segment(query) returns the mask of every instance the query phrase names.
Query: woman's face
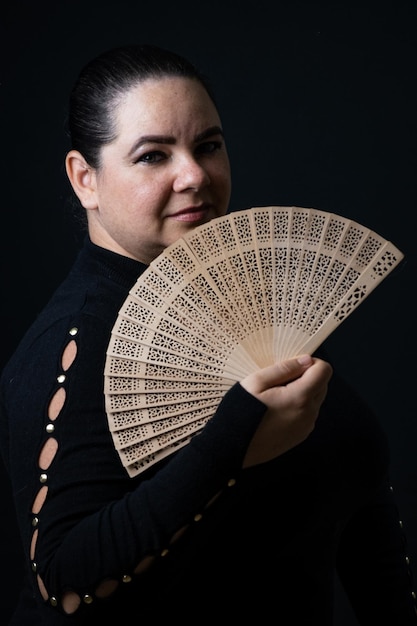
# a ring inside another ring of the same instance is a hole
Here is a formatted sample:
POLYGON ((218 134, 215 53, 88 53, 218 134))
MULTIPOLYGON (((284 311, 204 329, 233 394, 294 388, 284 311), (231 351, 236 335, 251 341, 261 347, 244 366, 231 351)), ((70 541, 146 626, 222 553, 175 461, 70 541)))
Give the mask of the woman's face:
POLYGON ((226 213, 231 193, 230 167, 217 110, 207 93, 197 80, 183 78, 167 77, 162 79, 148 79, 132 89, 115 109, 117 139, 102 148, 102 162, 100 168, 94 172, 95 202, 87 211, 90 235, 94 243, 148 264, 167 246, 196 226, 226 213))

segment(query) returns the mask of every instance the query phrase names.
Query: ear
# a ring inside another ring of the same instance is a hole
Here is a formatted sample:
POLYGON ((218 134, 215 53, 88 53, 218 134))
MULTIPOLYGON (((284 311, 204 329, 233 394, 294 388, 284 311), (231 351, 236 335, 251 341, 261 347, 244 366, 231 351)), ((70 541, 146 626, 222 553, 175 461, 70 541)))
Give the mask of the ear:
POLYGON ((66 156, 65 165, 68 178, 74 191, 84 208, 89 209, 96 209, 98 205, 96 189, 96 176, 95 171, 87 162, 81 153, 76 150, 70 150, 66 156))

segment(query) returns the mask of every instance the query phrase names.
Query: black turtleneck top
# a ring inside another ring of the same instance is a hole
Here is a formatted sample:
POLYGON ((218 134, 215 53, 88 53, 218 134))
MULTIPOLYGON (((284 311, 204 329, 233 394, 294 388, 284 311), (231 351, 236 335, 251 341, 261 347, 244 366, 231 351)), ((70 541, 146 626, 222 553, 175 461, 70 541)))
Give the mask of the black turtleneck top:
POLYGON ((187 624, 215 619, 238 619, 248 613, 260 624, 328 626, 333 623, 335 572, 339 575, 360 624, 372 626, 417 624, 403 535, 388 479, 389 449, 377 418, 334 372, 316 427, 307 440, 275 460, 249 469, 240 469, 246 449, 266 407, 236 383, 224 396, 214 416, 190 443, 136 478, 129 478, 115 450, 107 420, 103 387, 106 351, 117 314, 128 293, 146 266, 96 246, 87 239, 71 271, 27 332, 1 375, 0 449, 11 480, 21 538, 27 565, 25 585, 11 625, 22 626, 114 623, 118 625, 176 618, 187 624), (61 600, 66 596, 70 614, 64 611, 61 600))

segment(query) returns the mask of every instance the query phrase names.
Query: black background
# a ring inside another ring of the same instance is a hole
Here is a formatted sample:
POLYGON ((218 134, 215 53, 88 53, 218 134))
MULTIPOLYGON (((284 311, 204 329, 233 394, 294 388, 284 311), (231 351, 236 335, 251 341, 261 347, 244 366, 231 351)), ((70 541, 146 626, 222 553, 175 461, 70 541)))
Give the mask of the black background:
MULTIPOLYGON (((209 76, 217 94, 232 164, 233 181, 232 210, 264 205, 299 205, 334 212, 362 223, 393 242, 405 253, 406 262, 383 282, 326 342, 332 362, 357 388, 378 413, 391 442, 393 482, 409 544, 409 552, 414 571, 417 563, 416 360, 414 297, 416 279, 417 63, 417 2, 255 2, 127 2, 78 2, 16 2, 2 9, 1 32, 1 366, 5 363, 21 336, 72 263, 81 236, 69 212, 70 190, 62 167, 67 144, 64 130, 67 96, 81 65, 104 49, 129 42, 151 42, 187 55, 209 76)), ((3 572, 0 604, 5 621, 15 603, 21 572, 21 558, 8 486, 1 466, 3 505, 0 553, 3 572)), ((335 626, 352 626, 356 623, 340 594, 335 626)))

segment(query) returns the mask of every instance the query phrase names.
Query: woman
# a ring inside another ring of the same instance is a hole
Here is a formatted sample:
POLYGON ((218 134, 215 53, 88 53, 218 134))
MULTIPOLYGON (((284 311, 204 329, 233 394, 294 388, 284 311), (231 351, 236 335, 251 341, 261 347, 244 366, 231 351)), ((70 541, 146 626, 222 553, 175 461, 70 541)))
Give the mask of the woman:
POLYGON ((129 46, 104 53, 84 68, 71 94, 69 124, 72 146, 66 158, 67 176, 86 214, 88 230, 83 247, 70 272, 23 339, 3 373, 1 383, 1 451, 11 479, 27 567, 27 579, 11 625, 125 623, 147 619, 179 619, 188 624, 200 619, 235 618, 249 612, 259 623, 332 625, 333 621, 333 584, 337 570, 361 624, 417 624, 402 535, 388 480, 388 445, 375 417, 321 358, 304 355, 252 373, 227 391, 206 427, 183 448, 135 478, 128 477, 113 446, 104 406, 103 371, 112 327, 130 288, 152 260, 170 244, 196 226, 226 213, 231 191, 230 168, 219 115, 206 81, 190 63, 170 52, 151 46, 129 46))

